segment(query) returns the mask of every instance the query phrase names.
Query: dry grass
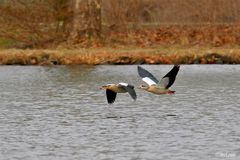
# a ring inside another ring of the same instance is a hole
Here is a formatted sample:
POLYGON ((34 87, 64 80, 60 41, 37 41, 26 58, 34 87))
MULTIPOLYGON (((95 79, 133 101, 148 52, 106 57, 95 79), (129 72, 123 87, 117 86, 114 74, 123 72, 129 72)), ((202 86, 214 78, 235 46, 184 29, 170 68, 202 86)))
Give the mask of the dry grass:
POLYGON ((142 63, 151 64, 195 64, 216 64, 214 63, 223 64, 240 64, 240 47, 228 48, 201 48, 197 47, 185 48, 176 46, 170 48, 166 47, 146 48, 111 48, 91 49, 69 50, 24 50, 11 49, 5 50, 0 50, 0 64, 5 65, 52 65, 56 64, 63 65, 89 64, 93 65, 106 64, 144 64, 142 63))
POLYGON ((112 34, 108 35, 108 38, 116 41, 120 41, 122 44, 129 45, 133 45, 141 47, 147 47, 157 45, 174 45, 207 46, 217 47, 227 45, 240 45, 240 24, 229 25, 231 24, 220 24, 218 25, 164 25, 156 26, 155 28, 151 28, 137 29, 127 32, 112 32, 112 34))
POLYGON ((142 22, 161 23, 176 23, 180 24, 193 23, 197 24, 210 23, 232 23, 239 22, 240 18, 239 14, 240 12, 239 8, 240 4, 240 0, 176 0, 122 0, 120 1, 104 0, 102 5, 103 11, 103 17, 104 23, 111 24, 123 24, 127 22, 132 22, 137 25, 142 22))

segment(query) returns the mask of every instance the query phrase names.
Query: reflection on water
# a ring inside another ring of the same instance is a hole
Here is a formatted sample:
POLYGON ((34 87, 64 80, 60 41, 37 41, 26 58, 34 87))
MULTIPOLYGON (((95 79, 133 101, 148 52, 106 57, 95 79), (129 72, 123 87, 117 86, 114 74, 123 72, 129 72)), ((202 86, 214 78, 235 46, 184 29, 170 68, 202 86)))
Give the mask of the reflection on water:
MULTIPOLYGON (((97 159, 101 160, 112 159, 187 159, 191 160, 196 159, 239 159, 240 153, 240 125, 240 110, 239 105, 240 91, 240 65, 196 65, 182 66, 175 83, 171 88, 176 91, 176 95, 165 95, 161 96, 152 94, 136 89, 139 98, 134 102, 128 94, 119 94, 114 105, 107 105, 104 91, 98 89, 101 85, 123 81, 133 84, 137 86, 143 83, 137 74, 136 66, 132 66, 62 66, 46 67, 4 66, 0 66, 0 147, 0 158, 5 160, 20 159, 28 160, 37 159, 65 160, 74 159, 97 159)), ((160 79, 172 66, 164 65, 143 66, 149 70, 160 79)))

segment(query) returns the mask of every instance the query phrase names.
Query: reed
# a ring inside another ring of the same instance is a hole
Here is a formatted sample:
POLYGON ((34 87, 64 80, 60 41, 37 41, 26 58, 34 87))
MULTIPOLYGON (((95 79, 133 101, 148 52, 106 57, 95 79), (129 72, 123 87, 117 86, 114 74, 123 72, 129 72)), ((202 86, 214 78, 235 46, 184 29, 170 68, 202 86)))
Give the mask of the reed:
POLYGON ((65 65, 88 64, 92 65, 107 64, 177 64, 175 63, 182 64, 240 64, 240 48, 201 48, 197 47, 185 48, 181 48, 177 46, 177 47, 166 48, 162 47, 154 48, 111 48, 91 49, 69 50, 60 50, 62 49, 54 50, 20 50, 16 49, 0 50, 0 64, 5 65, 65 65))

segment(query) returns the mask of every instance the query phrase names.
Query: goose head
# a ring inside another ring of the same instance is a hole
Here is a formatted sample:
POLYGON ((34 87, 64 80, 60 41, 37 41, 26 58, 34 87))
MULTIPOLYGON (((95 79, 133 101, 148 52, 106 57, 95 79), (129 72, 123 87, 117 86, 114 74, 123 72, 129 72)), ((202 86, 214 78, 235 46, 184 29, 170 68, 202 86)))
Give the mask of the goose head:
POLYGON ((107 89, 112 85, 114 84, 106 84, 108 85, 104 85, 99 88, 102 90, 106 90, 107 89))
POLYGON ((138 87, 139 89, 148 90, 149 86, 143 85, 142 85, 138 87))

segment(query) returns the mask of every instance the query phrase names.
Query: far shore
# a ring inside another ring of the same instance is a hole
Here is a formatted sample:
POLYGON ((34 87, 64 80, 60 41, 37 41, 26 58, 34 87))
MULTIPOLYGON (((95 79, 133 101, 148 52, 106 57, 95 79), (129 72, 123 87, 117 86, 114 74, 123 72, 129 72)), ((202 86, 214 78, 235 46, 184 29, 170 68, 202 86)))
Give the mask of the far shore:
POLYGON ((136 48, 132 47, 124 48, 99 48, 77 49, 24 49, 26 50, 18 49, 4 49, 0 50, 0 64, 3 65, 78 65, 82 64, 95 65, 110 64, 108 65, 121 64, 240 64, 240 47, 186 47, 178 46, 170 47, 156 46, 158 47, 146 48, 136 48))

